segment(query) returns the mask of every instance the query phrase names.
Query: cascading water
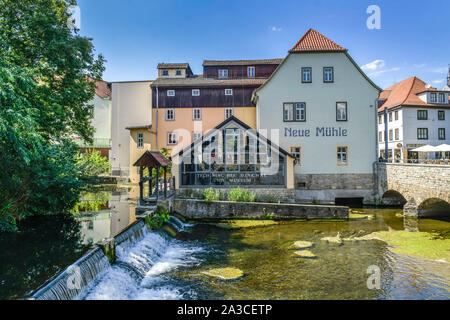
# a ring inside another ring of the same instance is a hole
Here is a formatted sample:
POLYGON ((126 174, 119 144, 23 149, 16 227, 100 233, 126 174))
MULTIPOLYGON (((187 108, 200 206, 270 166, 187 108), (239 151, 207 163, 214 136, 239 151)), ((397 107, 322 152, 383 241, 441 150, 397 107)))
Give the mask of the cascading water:
POLYGON ((99 247, 98 247, 89 253, 70 266, 56 278, 33 295, 31 299, 42 300, 70 300, 75 298, 82 290, 85 287, 103 271, 110 266, 109 262, 107 258, 99 247))
POLYGON ((170 216, 170 218, 168 222, 167 223, 173 227, 177 232, 181 232, 185 230, 185 228, 187 228, 193 226, 192 224, 188 224, 181 221, 178 217, 174 216, 170 216))
MULTIPOLYGON (((201 248, 191 248, 176 239, 171 238, 163 232, 149 232, 144 224, 140 230, 141 234, 136 241, 128 241, 129 237, 123 234, 116 239, 116 250, 117 258, 116 263, 106 270, 82 291, 77 299, 109 299, 180 299, 184 297, 178 288, 172 284, 166 283, 163 274, 178 267, 191 265, 197 261, 193 254, 201 248)), ((179 220, 173 224, 178 231, 188 227, 179 220)))

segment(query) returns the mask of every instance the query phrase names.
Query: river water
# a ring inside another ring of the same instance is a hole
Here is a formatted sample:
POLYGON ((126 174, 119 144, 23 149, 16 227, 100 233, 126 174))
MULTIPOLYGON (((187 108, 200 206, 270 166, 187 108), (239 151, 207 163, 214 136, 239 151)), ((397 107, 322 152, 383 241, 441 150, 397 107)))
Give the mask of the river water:
MULTIPOLYGON (((245 226, 232 227, 222 224, 193 223, 183 224, 177 218, 172 221, 172 227, 180 230, 174 239, 163 232, 145 232, 137 242, 122 245, 117 248, 118 261, 99 275, 80 295, 77 299, 450 299, 450 263, 393 252, 388 244, 379 240, 359 241, 346 241, 341 245, 325 242, 321 238, 336 236, 338 232, 343 237, 358 236, 378 231, 388 231, 409 230, 448 236, 450 229, 450 221, 423 219, 412 225, 399 216, 402 210, 390 209, 362 209, 360 213, 369 214, 371 218, 357 218, 344 222, 315 222, 295 221, 263 226, 245 226), (242 270, 243 276, 233 280, 224 280, 205 275, 204 271, 227 267, 242 270), (292 243, 299 240, 313 242, 313 247, 309 249, 316 257, 312 259, 300 258, 292 248, 292 243), (369 289, 367 283, 369 266, 374 266, 380 270, 380 288, 369 289)), ((92 243, 106 236, 114 236, 122 228, 135 220, 133 194, 125 193, 111 193, 107 204, 102 204, 92 212, 81 212, 76 220, 66 216, 51 217, 51 222, 40 217, 40 221, 29 221, 17 235, 1 235, 0 298, 15 299, 28 296, 48 279, 61 271, 92 247, 92 243)))

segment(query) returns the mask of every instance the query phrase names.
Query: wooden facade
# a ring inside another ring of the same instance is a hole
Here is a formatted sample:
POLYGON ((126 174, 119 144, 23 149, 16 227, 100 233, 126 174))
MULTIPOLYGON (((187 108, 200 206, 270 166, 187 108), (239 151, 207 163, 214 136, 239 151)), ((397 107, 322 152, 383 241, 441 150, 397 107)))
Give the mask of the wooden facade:
POLYGON ((278 66, 278 64, 268 64, 254 65, 251 64, 247 65, 232 65, 210 66, 203 66, 204 73, 204 77, 209 78, 218 78, 219 70, 228 70, 228 78, 232 79, 241 78, 248 78, 247 71, 247 67, 255 67, 255 78, 268 78, 275 70, 278 66))

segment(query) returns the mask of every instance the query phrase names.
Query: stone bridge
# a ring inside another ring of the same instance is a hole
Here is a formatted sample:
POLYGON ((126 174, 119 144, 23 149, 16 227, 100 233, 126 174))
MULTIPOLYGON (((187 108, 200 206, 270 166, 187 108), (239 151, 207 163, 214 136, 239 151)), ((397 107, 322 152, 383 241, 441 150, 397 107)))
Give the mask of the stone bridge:
POLYGON ((416 164, 377 163, 377 176, 378 196, 380 201, 384 204, 398 204, 403 205, 405 216, 425 217, 432 216, 450 216, 450 166, 446 165, 416 164))

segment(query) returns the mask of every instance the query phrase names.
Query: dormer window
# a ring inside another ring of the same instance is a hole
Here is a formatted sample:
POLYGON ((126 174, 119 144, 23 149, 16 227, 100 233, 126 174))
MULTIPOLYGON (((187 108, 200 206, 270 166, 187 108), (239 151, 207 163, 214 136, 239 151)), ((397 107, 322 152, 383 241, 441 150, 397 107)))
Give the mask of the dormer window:
POLYGON ((192 96, 200 96, 200 89, 193 89, 192 92, 192 96))
POLYGON ((333 67, 324 67, 323 70, 323 82, 326 83, 333 83, 334 81, 334 72, 333 67))
POLYGON ((162 76, 168 76, 169 75, 169 71, 167 70, 162 70, 162 76))
POLYGON ((430 93, 430 100, 433 104, 433 102, 437 102, 437 94, 435 93, 430 93))
POLYGON ((176 76, 181 76, 182 75, 182 71, 180 70, 176 70, 176 76))
POLYGON ((221 78, 228 78, 228 70, 226 69, 219 69, 218 73, 218 77, 221 78))
POLYGON ((247 76, 250 77, 255 77, 255 67, 253 66, 251 66, 247 68, 247 76))
POLYGON ((171 97, 175 96, 175 90, 167 90, 167 96, 171 97))
POLYGON ((233 90, 231 89, 225 89, 225 95, 229 96, 233 95, 233 90))
POLYGON ((444 103, 445 101, 445 93, 439 93, 439 101, 440 103, 444 103))

